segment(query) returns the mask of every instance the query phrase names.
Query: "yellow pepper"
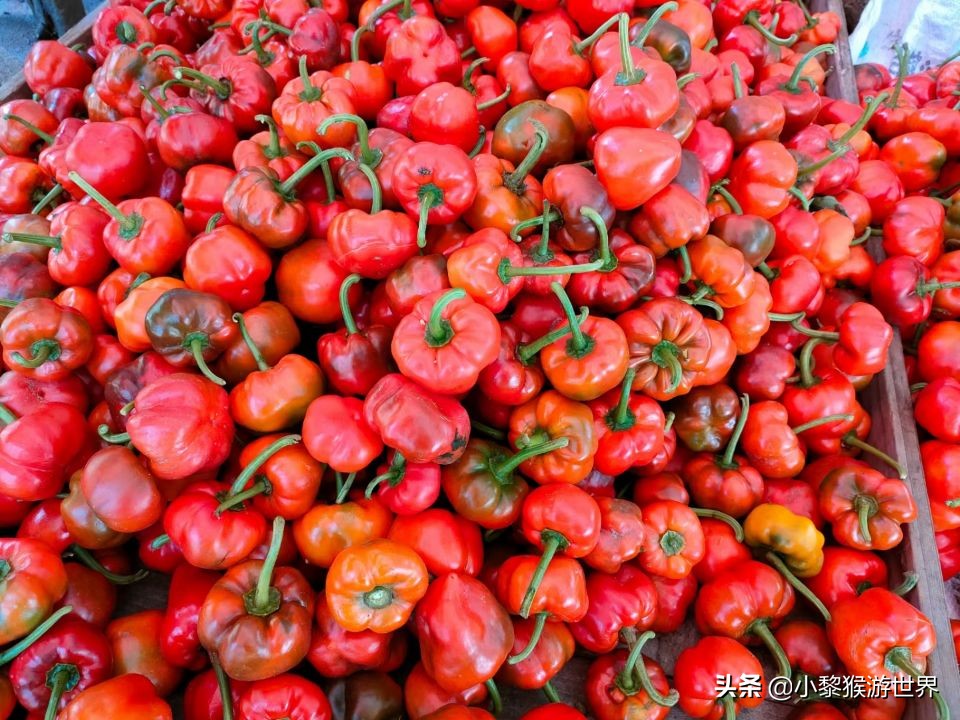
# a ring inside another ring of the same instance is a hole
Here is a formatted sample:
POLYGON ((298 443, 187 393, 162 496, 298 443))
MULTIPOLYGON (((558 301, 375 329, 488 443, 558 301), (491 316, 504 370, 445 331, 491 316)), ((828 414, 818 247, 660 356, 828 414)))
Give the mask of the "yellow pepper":
POLYGON ((774 552, 797 577, 812 577, 820 572, 824 558, 823 552, 824 536, 809 518, 796 514, 783 505, 766 503, 756 506, 749 514, 743 523, 745 542, 752 547, 774 552))

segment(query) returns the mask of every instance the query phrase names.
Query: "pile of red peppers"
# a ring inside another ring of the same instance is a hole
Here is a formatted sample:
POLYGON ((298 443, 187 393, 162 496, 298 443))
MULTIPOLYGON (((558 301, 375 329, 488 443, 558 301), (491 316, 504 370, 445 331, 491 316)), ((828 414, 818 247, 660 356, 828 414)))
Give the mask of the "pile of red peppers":
MULTIPOLYGON (((253 720, 517 720, 506 686, 543 701, 521 720, 662 720, 675 708, 688 717, 732 720, 741 709, 767 708, 767 680, 854 676, 877 684, 921 678, 938 638, 881 556, 903 542, 905 525, 932 511, 945 578, 960 570, 960 249, 960 60, 913 76, 870 65, 856 70, 862 105, 825 97, 826 68, 842 23, 832 12, 811 14, 801 0, 152 0, 113 0, 97 14, 87 46, 38 41, 23 62, 30 97, 0 105, 0 529, 0 720, 25 710, 33 720, 172 720, 253 720), (867 443, 872 421, 856 394, 884 370, 896 331, 906 340, 931 509, 914 502, 901 462, 867 443), (883 261, 866 251, 871 235, 882 235, 883 261), (575 655, 587 672, 569 673, 553 681, 575 655)), ((889 691, 858 697, 797 696, 791 720, 898 720, 909 699, 889 691)), ((944 720, 951 711, 935 692, 930 706, 944 720)))

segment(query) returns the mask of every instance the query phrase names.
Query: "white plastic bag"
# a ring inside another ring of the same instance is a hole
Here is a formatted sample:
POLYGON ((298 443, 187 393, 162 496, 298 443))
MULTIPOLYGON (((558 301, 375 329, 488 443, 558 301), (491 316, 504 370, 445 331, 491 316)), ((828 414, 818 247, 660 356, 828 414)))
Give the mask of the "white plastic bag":
POLYGON ((887 66, 892 72, 896 72, 898 63, 894 46, 901 42, 907 42, 909 50, 909 71, 914 72, 941 64, 943 60, 960 50, 960 0, 870 0, 850 38, 852 56, 855 64, 874 62, 887 66))

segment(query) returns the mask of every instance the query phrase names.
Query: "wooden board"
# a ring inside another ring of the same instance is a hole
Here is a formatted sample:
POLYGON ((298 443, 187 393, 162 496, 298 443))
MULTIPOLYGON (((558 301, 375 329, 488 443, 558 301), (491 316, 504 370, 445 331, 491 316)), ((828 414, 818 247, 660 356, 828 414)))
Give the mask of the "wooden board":
MULTIPOLYGON (((904 571, 916 572, 920 579, 915 590, 906 597, 924 612, 934 625, 939 645, 929 659, 928 673, 937 676, 942 695, 951 709, 960 709, 960 679, 949 619, 958 616, 958 584, 952 583, 950 589, 943 587, 923 468, 919 453, 918 433, 913 414, 913 404, 904 362, 902 343, 899 333, 895 333, 885 372, 877 376, 863 394, 862 401, 873 420, 870 441, 903 463, 907 470, 907 479, 920 513, 917 521, 906 527, 904 542, 888 555, 893 582, 899 582, 904 571)), ((827 95, 857 103, 858 93, 841 0, 811 0, 810 7, 815 13, 829 10, 838 13, 842 24, 836 54, 830 57, 830 71, 826 81, 827 95)), ((922 700, 911 704, 905 716, 906 720, 925 720, 936 716, 932 701, 922 700)), ((880 238, 874 237, 868 247, 875 260, 884 258, 880 238)), ((888 471, 883 465, 877 465, 878 469, 888 471)))
MULTIPOLYGON (((942 693, 950 709, 960 709, 960 676, 950 637, 949 617, 956 614, 959 586, 951 587, 949 605, 940 577, 939 568, 910 397, 899 337, 891 346, 887 370, 876 378, 860 399, 874 419, 869 441, 905 464, 921 517, 908 527, 905 542, 888 556, 894 581, 899 581, 904 571, 916 572, 920 579, 917 588, 907 597, 934 621, 940 645, 930 660, 929 672, 937 675, 942 693)), ((121 588, 121 615, 164 606, 167 586, 166 577, 153 575, 139 585, 121 588)), ((845 25, 826 82, 829 96, 856 100, 856 88, 845 25)), ((577 655, 553 682, 562 699, 574 706, 584 707, 583 681, 591 658, 577 655)), ((695 641, 696 632, 691 621, 676 633, 653 641, 648 645, 650 656, 658 660, 671 676, 678 653, 695 641)), ((503 688, 504 708, 500 720, 515 720, 545 701, 541 693, 503 688)), ((789 704, 766 702, 760 707, 737 715, 743 720, 784 720, 794 708, 789 704)), ((90 43, 94 12, 60 38, 65 44, 90 43)), ((0 100, 31 96, 20 72, 0 86, 0 100)), ((935 715, 932 703, 924 700, 910 703, 905 720, 931 720, 935 715)), ((839 0, 810 0, 809 4, 814 11, 835 10, 843 19, 843 9, 839 0)), ((176 693, 171 699, 177 719, 182 718, 182 693, 176 693)), ((669 718, 686 718, 683 713, 674 709, 669 718)))

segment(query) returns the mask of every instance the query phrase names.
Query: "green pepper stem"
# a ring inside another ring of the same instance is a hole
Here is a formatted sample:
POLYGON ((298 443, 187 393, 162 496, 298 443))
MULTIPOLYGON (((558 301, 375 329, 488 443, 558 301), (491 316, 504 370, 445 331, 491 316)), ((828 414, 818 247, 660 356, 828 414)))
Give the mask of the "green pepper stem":
POLYGON ((677 258, 679 258, 682 271, 678 281, 682 284, 686 284, 692 279, 692 267, 687 247, 684 245, 676 249, 677 258))
POLYGON ((730 65, 730 69, 733 86, 734 95, 735 99, 743 99, 742 77, 737 63, 733 62, 730 65))
POLYGON ((740 412, 738 419, 726 447, 720 463, 724 467, 731 468, 736 466, 734 458, 737 447, 745 427, 749 413, 750 405, 749 395, 745 393, 740 396, 741 403, 740 412))
POLYGON ((501 430, 485 424, 476 420, 472 420, 471 425, 472 429, 477 432, 499 442, 504 442, 506 438, 505 433, 501 430))
POLYGON ((553 558, 557 551, 564 549, 569 545, 569 541, 561 533, 547 529, 542 531, 540 536, 543 544, 543 552, 532 576, 519 610, 519 614, 524 618, 528 617, 537 591, 553 558))
POLYGON ((859 528, 864 541, 868 545, 872 545, 872 539, 869 527, 869 519, 876 514, 878 510, 877 503, 873 497, 859 495, 854 498, 853 505, 853 509, 857 512, 859 528))
POLYGON ((57 663, 48 673, 46 680, 46 685, 51 691, 43 720, 56 720, 62 696, 65 692, 78 684, 80 678, 79 673, 75 665, 62 663, 57 663))
POLYGON ((655 633, 649 630, 636 637, 634 628, 629 628, 629 633, 625 630, 622 634, 630 647, 630 651, 622 669, 615 678, 614 683, 626 695, 634 695, 641 689, 645 692, 653 703, 662 707, 673 707, 679 701, 679 693, 672 688, 665 697, 652 684, 643 659, 642 650, 646 643, 655 637, 655 633))
POLYGON ((918 573, 911 571, 904 571, 902 582, 890 590, 895 594, 902 597, 909 593, 917 586, 919 579, 918 573))
POLYGON ((197 366, 203 376, 212 382, 220 386, 224 386, 227 382, 215 374, 209 367, 203 354, 205 342, 203 338, 199 337, 195 337, 189 341, 189 348, 197 366))
POLYGON ((528 229, 543 225, 545 223, 550 223, 562 219, 561 215, 554 207, 542 214, 519 222, 514 225, 510 232, 510 238, 516 242, 520 241, 522 232, 528 229))
POLYGON ((629 37, 629 13, 619 13, 618 18, 618 33, 621 62, 621 71, 618 75, 616 81, 617 85, 630 85, 640 83, 646 76, 645 71, 636 69, 632 56, 632 48, 629 37))
POLYGON ((498 688, 493 678, 488 678, 484 684, 487 689, 491 704, 491 713, 495 716, 499 715, 502 710, 502 699, 498 688))
MULTIPOLYGON (((921 675, 921 671, 913 662, 911 648, 903 646, 897 646, 886 652, 884 665, 892 666, 902 671, 914 679, 921 675)), ((937 714, 938 720, 948 720, 951 716, 950 710, 937 689, 931 689, 931 696, 937 708, 937 714)))
POLYGON ((336 157, 347 160, 353 160, 353 156, 349 152, 342 148, 333 148, 323 151, 315 155, 302 166, 289 176, 283 183, 279 185, 278 190, 283 196, 291 196, 297 185, 313 172, 318 167, 336 157))
POLYGON ((491 473, 498 478, 506 477, 524 462, 533 457, 543 455, 568 446, 569 438, 564 436, 541 443, 528 446, 499 463, 490 466, 491 473))
POLYGON ((450 304, 466 297, 466 291, 461 288, 454 288, 447 291, 434 302, 425 330, 425 342, 428 347, 433 348, 443 347, 453 340, 455 334, 449 321, 443 317, 443 313, 450 304))
POLYGON ((669 370, 671 374, 671 383, 667 390, 668 394, 674 392, 679 386, 683 378, 683 367, 678 357, 679 349, 674 343, 666 340, 662 340, 653 347, 651 354, 651 359, 658 367, 669 370))
POLYGON ((461 85, 465 89, 473 95, 477 95, 477 89, 472 80, 473 75, 480 66, 490 61, 490 57, 478 57, 471 62, 464 71, 463 79, 461 85))
POLYGON ((560 703, 561 700, 556 690, 550 681, 548 679, 541 688, 541 690, 549 703, 560 703))
POLYGON ((551 222, 547 219, 551 205, 549 199, 544 198, 542 220, 540 231, 540 240, 532 257, 539 262, 547 262, 554 259, 555 255, 550 248, 550 234, 551 222))
POLYGON ((836 422, 851 422, 854 418, 853 414, 834 414, 814 419, 804 424, 795 426, 791 428, 795 435, 799 435, 804 432, 824 425, 836 422))
POLYGON ((551 289, 561 303, 571 334, 570 346, 577 351, 581 351, 587 348, 588 342, 581 328, 581 320, 578 320, 576 313, 569 298, 562 285, 555 281, 551 283, 551 289))
POLYGON ((509 283, 510 279, 516 277, 541 276, 563 276, 598 271, 602 266, 602 261, 598 260, 588 263, 564 266, 560 265, 515 266, 511 264, 508 258, 503 258, 498 269, 498 274, 505 285, 509 283))
POLYGON ((823 341, 819 338, 814 337, 805 343, 800 354, 798 364, 800 372, 801 382, 802 387, 809 388, 815 385, 819 380, 813 374, 813 358, 812 354, 815 347, 823 341))
POLYGON ((179 80, 186 78, 197 82, 213 91, 220 99, 225 100, 231 96, 232 89, 229 83, 222 81, 202 72, 188 67, 182 66, 175 69, 173 73, 174 77, 179 80))
POLYGON ((337 493, 335 501, 336 504, 342 504, 346 499, 355 481, 357 473, 355 472, 350 472, 344 480, 338 472, 337 477, 337 493))
POLYGON ((42 246, 58 250, 62 250, 62 244, 60 236, 52 236, 28 233, 12 232, 3 232, 2 239, 5 243, 18 242, 42 246))
POLYGON ((143 218, 137 214, 125 215, 122 211, 75 171, 69 171, 68 178, 79 187, 95 202, 99 205, 119 224, 121 236, 129 240, 138 235, 143 225, 143 218))
POLYGON ((898 61, 898 66, 896 79, 893 92, 890 96, 887 106, 896 109, 908 69, 908 47, 907 43, 901 43, 895 48, 898 61))
POLYGON ((879 107, 888 96, 888 92, 882 92, 868 102, 859 119, 839 138, 830 143, 831 152, 819 160, 811 164, 802 166, 798 170, 799 177, 808 175, 828 165, 835 160, 851 151, 849 143, 867 124, 879 107))
MULTIPOLYGON (((549 332, 540 338, 529 343, 517 346, 517 356, 524 364, 528 364, 535 355, 547 346, 570 333, 570 323, 564 323, 564 324, 549 332)), ((583 307, 580 314, 575 321, 582 323, 588 316, 589 312, 588 308, 583 307)))
POLYGON ((268 371, 271 367, 266 361, 258 347, 250 335, 243 316, 241 313, 235 313, 232 317, 233 321, 238 325, 241 337, 254 359, 259 371, 263 372, 268 371))
POLYGON ((303 438, 297 434, 289 434, 277 439, 257 454, 250 463, 243 468, 234 481, 229 492, 229 496, 234 496, 241 492, 256 473, 268 460, 284 448, 300 443, 303 438))
MULTIPOLYGON (((476 105, 478 111, 483 111, 498 104, 507 100, 512 92, 512 86, 508 83, 507 83, 502 93, 476 105)), ((481 131, 480 138, 484 137, 485 132, 481 125, 481 131)))
POLYGON ((730 192, 724 187, 725 183, 717 183, 710 188, 711 193, 719 194, 728 204, 733 212, 738 215, 743 215, 743 208, 730 192))
POLYGON ((110 432, 110 427, 106 424, 102 424, 98 426, 98 436, 104 441, 111 444, 125 444, 130 442, 131 440, 129 433, 118 433, 114 434, 110 432))
POLYGON ((794 589, 797 593, 801 595, 816 608, 826 622, 830 622, 832 618, 831 614, 822 602, 804 583, 800 581, 777 554, 772 551, 768 551, 765 556, 766 560, 775 568, 794 589))
POLYGON ((114 573, 105 568, 89 551, 75 544, 70 547, 71 552, 85 565, 92 570, 100 574, 113 584, 123 586, 135 584, 149 576, 149 572, 145 569, 141 569, 132 574, 122 575, 114 573))
POLYGON ((167 119, 171 115, 170 111, 163 107, 160 103, 144 85, 140 85, 139 90, 144 99, 153 109, 157 116, 163 120, 167 119))
POLYGON ((786 38, 780 38, 772 32, 760 22, 759 14, 756 10, 752 10, 746 16, 744 20, 744 24, 750 25, 758 31, 766 40, 775 45, 782 46, 787 46, 792 45, 798 40, 798 36, 795 32, 786 38))
POLYGON ((18 351, 12 352, 11 357, 21 367, 34 369, 39 367, 50 360, 55 360, 60 354, 60 345, 56 340, 48 339, 35 342, 31 347, 31 355, 28 359, 18 351))
POLYGON ((367 499, 371 499, 375 491, 383 482, 387 482, 391 487, 395 486, 401 482, 405 474, 406 460, 402 453, 396 452, 390 466, 387 471, 373 478, 368 484, 364 494, 367 499))
POLYGON ((907 476, 907 472, 903 465, 890 455, 862 440, 852 430, 842 437, 842 443, 846 446, 856 448, 873 456, 884 462, 897 472, 899 479, 906 480, 907 476))
POLYGON ((284 534, 285 521, 282 516, 278 516, 273 520, 271 541, 259 575, 252 600, 247 609, 250 614, 265 616, 277 611, 282 600, 279 591, 271 585, 273 575, 282 545, 284 534))
POLYGON ((546 128, 539 120, 530 120, 529 122, 534 128, 534 137, 530 147, 523 159, 513 172, 508 175, 504 176, 504 184, 515 191, 523 186, 526 177, 533 169, 542 156, 548 144, 550 137, 546 128))
POLYGON ((420 248, 426 247, 426 234, 430 210, 442 204, 444 195, 442 190, 437 186, 431 183, 421 187, 418 193, 419 206, 418 215, 417 243, 420 248))
POLYGON ((57 610, 36 627, 25 637, 15 644, 5 649, 0 655, 0 666, 6 665, 13 660, 38 640, 45 634, 63 617, 73 611, 71 606, 67 605, 57 610))
POLYGON ((535 624, 527 645, 516 655, 509 657, 507 661, 509 665, 515 665, 525 660, 532 654, 540 639, 545 625, 551 614, 552 613, 543 611, 536 614, 535 624))
POLYGON ((5 426, 17 421, 19 419, 14 412, 9 409, 6 405, 0 403, 0 422, 5 426))
MULTIPOLYGON (((779 277, 780 271, 772 269, 765 260, 757 264, 755 269, 763 275, 768 281, 772 281, 779 277)), ((805 316, 805 313, 799 313, 797 317, 801 318, 805 316)))
POLYGON ((674 411, 670 411, 665 414, 664 434, 669 433, 672 428, 676 418, 676 414, 674 411))
POLYGON ((581 208, 580 214, 591 221, 594 225, 597 231, 598 238, 599 258, 602 261, 601 272, 610 272, 617 267, 617 259, 611 254, 609 246, 609 236, 606 224, 601 216, 594 208, 588 206, 581 208))
POLYGON ((921 297, 932 294, 941 290, 960 288, 960 281, 949 281, 945 282, 937 280, 921 281, 917 283, 916 293, 921 297))
POLYGON ((222 667, 215 653, 209 653, 210 661, 215 674, 222 704, 222 720, 234 720, 232 693, 229 679, 222 667))
POLYGON ((728 693, 717 700, 722 705, 724 714, 724 720, 736 720, 736 702, 734 696, 728 693))
POLYGON ((371 188, 371 205, 370 214, 374 215, 378 213, 382 210, 382 190, 379 180, 372 168, 363 163, 358 163, 357 167, 366 176, 371 188))
POLYGON ((790 679, 792 676, 792 668, 789 660, 781 645, 776 639, 765 620, 756 620, 749 627, 748 631, 760 639, 774 657, 778 668, 778 675, 790 679))
POLYGON ((767 315, 768 319, 772 322, 781 322, 792 323, 800 321, 806 317, 806 313, 801 311, 802 312, 790 313, 778 313, 768 312, 767 315))
POLYGON ((150 550, 157 550, 172 541, 169 535, 165 533, 158 535, 149 545, 150 550))
POLYGON ((799 84, 803 69, 810 60, 821 54, 834 54, 836 51, 836 46, 831 43, 817 45, 805 53, 798 62, 786 84, 781 87, 784 91, 796 94, 800 92, 799 84))
POLYGON ((632 395, 633 382, 637 372, 637 366, 629 366, 624 376, 621 386, 620 396, 613 415, 612 422, 613 429, 624 430, 632 428, 635 423, 635 419, 630 410, 630 402, 632 395))
POLYGON ((56 183, 31 210, 31 214, 38 214, 56 199, 63 191, 62 185, 56 183))
POLYGON ((13 121, 18 123, 37 136, 47 145, 52 145, 54 141, 54 137, 20 116, 10 113, 3 115, 3 118, 8 121, 13 121))
POLYGON ((577 42, 573 43, 573 50, 575 54, 582 55, 585 51, 589 49, 606 33, 615 25, 619 24, 619 14, 609 18, 604 22, 592 33, 587 37, 577 42))
POLYGON ((342 317, 347 335, 358 334, 358 328, 354 319, 352 311, 349 304, 349 291, 351 287, 362 280, 359 274, 354 273, 346 277, 341 284, 339 291, 339 303, 342 317))
POLYGON ((692 507, 691 510, 699 517, 704 517, 719 520, 731 527, 738 542, 743 542, 744 538, 744 532, 741 523, 730 515, 721 511, 713 509, 692 507))
POLYGON ((284 150, 280 142, 279 130, 275 121, 271 116, 264 114, 255 115, 255 119, 266 126, 270 135, 270 140, 263 150, 264 156, 269 159, 278 159, 287 156, 288 152, 284 150))
POLYGON ((368 25, 360 25, 355 30, 351 38, 350 47, 350 58, 351 62, 356 63, 360 61, 360 41, 363 34, 369 31, 368 25))
POLYGON ((332 125, 345 123, 355 125, 360 152, 359 163, 366 165, 370 168, 376 168, 383 158, 383 150, 371 148, 369 141, 369 129, 365 121, 357 115, 348 113, 333 114, 324 120, 316 130, 322 136, 332 125))
POLYGON ((648 38, 655 26, 663 17, 667 12, 676 12, 679 8, 678 3, 670 1, 659 6, 655 12, 648 18, 632 43, 634 47, 643 48, 648 38))

